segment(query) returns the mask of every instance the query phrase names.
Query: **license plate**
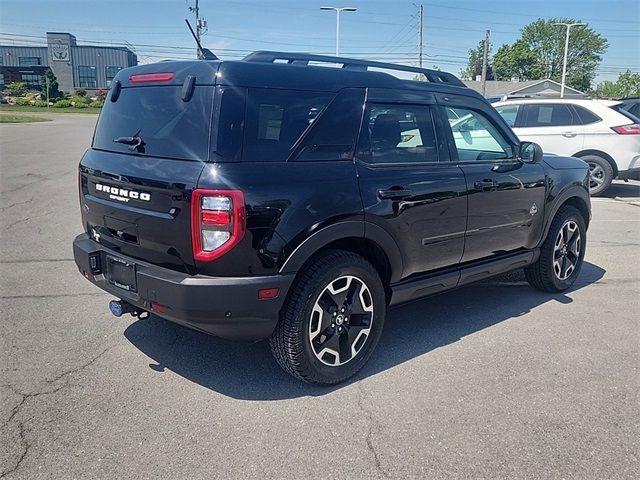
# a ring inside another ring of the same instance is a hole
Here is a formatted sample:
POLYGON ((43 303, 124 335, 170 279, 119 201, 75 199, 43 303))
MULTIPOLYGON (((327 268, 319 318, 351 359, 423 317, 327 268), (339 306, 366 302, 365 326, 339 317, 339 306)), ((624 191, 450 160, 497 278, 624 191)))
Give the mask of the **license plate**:
POLYGON ((107 262, 106 279, 113 285, 128 291, 137 291, 136 278, 136 269, 135 264, 114 256, 107 256, 107 262))

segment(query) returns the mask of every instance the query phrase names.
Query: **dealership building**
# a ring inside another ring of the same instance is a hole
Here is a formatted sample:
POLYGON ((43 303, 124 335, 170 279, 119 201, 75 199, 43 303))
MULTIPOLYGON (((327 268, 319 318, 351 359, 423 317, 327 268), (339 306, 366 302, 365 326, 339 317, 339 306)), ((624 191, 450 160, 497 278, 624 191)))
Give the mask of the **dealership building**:
POLYGON ((47 32, 46 46, 0 45, 0 89, 12 82, 26 82, 30 89, 40 90, 40 76, 50 67, 57 79, 60 91, 72 92, 76 89, 108 89, 117 72, 123 68, 137 65, 138 61, 135 53, 126 47, 114 47, 87 45, 77 45, 76 37, 69 33, 47 32))

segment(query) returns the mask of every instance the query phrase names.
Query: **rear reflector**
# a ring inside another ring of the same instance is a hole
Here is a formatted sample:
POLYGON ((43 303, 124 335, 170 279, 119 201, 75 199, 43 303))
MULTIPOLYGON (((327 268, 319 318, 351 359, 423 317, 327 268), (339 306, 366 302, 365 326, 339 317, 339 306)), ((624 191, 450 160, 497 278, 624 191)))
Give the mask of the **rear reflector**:
POLYGON ((625 125, 621 126, 611 127, 615 132, 621 135, 636 135, 640 134, 640 124, 628 124, 630 125, 625 125))
POLYGON ((231 219, 229 211, 217 211, 219 210, 212 211, 204 210, 203 208, 202 215, 202 223, 205 225, 223 226, 231 224, 231 219))
POLYGON ((268 288, 266 289, 262 289, 258 291, 258 296, 259 300, 272 299, 276 298, 278 296, 279 292, 279 288, 268 288))
POLYGON ((151 310, 157 313, 164 313, 167 311, 167 307, 163 305, 155 303, 151 303, 150 306, 151 306, 151 310))
POLYGON ((174 76, 174 73, 167 72, 163 73, 155 73, 141 74, 131 75, 129 78, 130 82, 134 83, 155 82, 163 82, 172 80, 174 76))

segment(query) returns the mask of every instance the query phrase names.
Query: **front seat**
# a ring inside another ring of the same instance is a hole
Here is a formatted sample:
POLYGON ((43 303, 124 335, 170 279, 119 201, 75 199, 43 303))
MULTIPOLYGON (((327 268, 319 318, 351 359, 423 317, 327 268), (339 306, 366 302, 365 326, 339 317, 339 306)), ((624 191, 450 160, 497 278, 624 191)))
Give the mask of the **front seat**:
POLYGON ((395 149, 402 139, 402 130, 400 124, 400 119, 396 114, 379 114, 375 120, 371 132, 371 142, 372 150, 395 149))

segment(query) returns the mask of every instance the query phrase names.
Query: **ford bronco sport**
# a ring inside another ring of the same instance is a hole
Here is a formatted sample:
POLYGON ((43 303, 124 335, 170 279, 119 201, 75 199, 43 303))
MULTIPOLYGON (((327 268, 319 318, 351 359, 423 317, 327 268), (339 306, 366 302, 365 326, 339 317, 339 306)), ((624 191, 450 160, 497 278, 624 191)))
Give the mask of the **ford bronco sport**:
POLYGON ((259 51, 241 61, 170 61, 124 69, 114 79, 95 130, 92 145, 79 164, 79 192, 84 232, 73 241, 75 260, 81 273, 92 283, 120 299, 110 303, 113 314, 154 315, 220 337, 254 340, 268 339, 275 357, 285 371, 307 382, 326 385, 341 382, 355 374, 370 357, 382 333, 387 307, 431 295, 523 266, 531 286, 550 293, 569 289, 581 270, 590 215, 588 166, 579 159, 544 155, 535 143, 521 143, 497 112, 482 97, 446 72, 335 57, 259 51), (421 74, 426 81, 403 80, 371 67, 421 74))

